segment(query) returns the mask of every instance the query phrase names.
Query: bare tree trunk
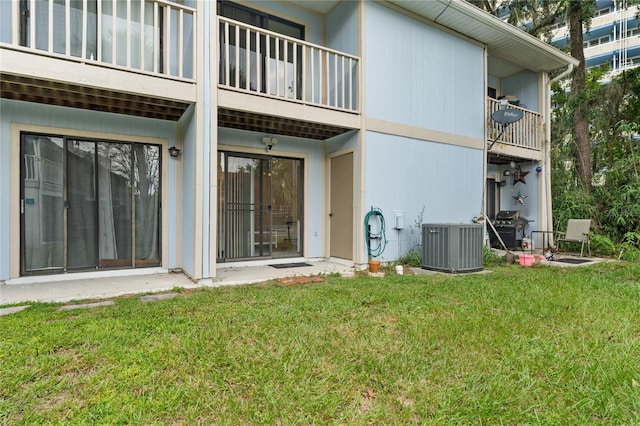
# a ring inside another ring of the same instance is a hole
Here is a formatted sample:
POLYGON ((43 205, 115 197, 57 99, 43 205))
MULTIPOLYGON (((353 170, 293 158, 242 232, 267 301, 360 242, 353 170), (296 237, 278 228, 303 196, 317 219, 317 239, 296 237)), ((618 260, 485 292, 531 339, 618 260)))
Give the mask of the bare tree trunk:
POLYGON ((589 136, 589 124, 587 115, 588 105, 585 95, 585 62, 583 46, 583 5, 582 0, 570 0, 568 5, 571 55, 580 61, 573 75, 571 93, 571 97, 575 102, 574 121, 573 119, 576 147, 576 165, 578 177, 588 191, 591 191, 592 178, 591 155, 591 148, 589 136))

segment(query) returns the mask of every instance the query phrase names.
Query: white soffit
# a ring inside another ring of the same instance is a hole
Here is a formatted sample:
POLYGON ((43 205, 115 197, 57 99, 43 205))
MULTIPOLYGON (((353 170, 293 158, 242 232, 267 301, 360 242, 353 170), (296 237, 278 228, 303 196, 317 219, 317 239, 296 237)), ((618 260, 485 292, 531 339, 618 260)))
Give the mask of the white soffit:
POLYGON ((571 63, 577 65, 578 61, 570 56, 517 28, 462 0, 389 0, 389 2, 408 11, 425 18, 484 44, 488 47, 490 67, 489 73, 498 77, 505 77, 524 70, 529 70, 537 72, 543 71, 547 72, 567 67, 571 63))
POLYGON ((304 8, 323 15, 331 11, 332 8, 336 6, 339 2, 339 0, 285 0, 295 4, 300 7, 304 8))
MULTIPOLYGON (((387 0, 392 4, 434 22, 488 46, 489 56, 488 73, 501 79, 525 70, 537 72, 543 71, 547 72, 567 67, 572 62, 575 66, 579 62, 570 56, 517 28, 462 0, 387 0)), ((341 1, 337 0, 284 0, 297 6, 323 15, 328 13, 341 1)))

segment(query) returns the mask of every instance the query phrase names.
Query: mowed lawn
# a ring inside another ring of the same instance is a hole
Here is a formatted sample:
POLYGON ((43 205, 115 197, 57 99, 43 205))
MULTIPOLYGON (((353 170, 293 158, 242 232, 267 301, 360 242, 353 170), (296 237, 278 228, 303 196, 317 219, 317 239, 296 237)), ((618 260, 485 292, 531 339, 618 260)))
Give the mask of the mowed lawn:
POLYGON ((640 264, 611 263, 577 268, 498 266, 493 273, 458 276, 388 275, 384 278, 327 276, 319 283, 287 285, 277 283, 187 291, 172 299, 146 304, 134 297, 115 299, 115 306, 61 311, 53 304, 37 304, 17 314, 0 317, 0 424, 219 424, 223 425, 364 424, 570 424, 640 424, 640 264))

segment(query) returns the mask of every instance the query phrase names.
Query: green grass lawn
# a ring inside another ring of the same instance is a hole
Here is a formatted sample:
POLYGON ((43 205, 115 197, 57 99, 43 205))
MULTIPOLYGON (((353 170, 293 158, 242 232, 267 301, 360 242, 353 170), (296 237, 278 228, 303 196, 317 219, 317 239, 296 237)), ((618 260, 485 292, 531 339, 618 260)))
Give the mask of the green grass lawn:
POLYGON ((185 292, 173 299, 146 304, 133 297, 116 299, 116 305, 84 310, 59 311, 55 304, 37 304, 17 314, 0 317, 0 424, 342 424, 576 424, 640 424, 640 265, 616 263, 574 268, 499 266, 494 273, 459 276, 402 276, 342 278, 330 275, 322 283, 288 286, 273 283, 185 292))

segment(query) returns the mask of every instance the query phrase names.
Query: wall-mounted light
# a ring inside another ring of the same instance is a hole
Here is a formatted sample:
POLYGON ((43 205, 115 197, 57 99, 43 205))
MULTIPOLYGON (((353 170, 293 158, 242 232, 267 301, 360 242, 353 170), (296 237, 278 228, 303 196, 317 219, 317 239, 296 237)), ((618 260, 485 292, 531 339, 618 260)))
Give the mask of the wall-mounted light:
POLYGON ((263 137, 262 141, 263 143, 266 147, 267 151, 271 151, 274 145, 275 145, 278 143, 278 139, 271 137, 263 137))
POLYGON ((170 156, 175 158, 179 156, 181 152, 181 150, 174 146, 173 146, 168 149, 169 153, 170 156))
POLYGON ((503 171, 503 176, 509 176, 511 175, 511 171, 508 169, 507 169, 503 171))

